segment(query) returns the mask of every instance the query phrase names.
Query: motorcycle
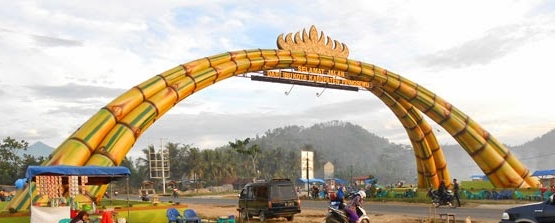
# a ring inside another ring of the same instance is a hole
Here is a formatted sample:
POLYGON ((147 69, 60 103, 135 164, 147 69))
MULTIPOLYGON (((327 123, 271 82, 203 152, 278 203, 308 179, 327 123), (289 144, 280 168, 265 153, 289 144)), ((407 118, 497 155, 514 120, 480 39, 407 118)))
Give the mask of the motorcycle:
MULTIPOLYGON (((330 201, 330 205, 328 208, 328 213, 324 221, 326 223, 349 223, 349 217, 347 213, 343 210, 344 204, 340 204, 340 202, 338 202, 332 201, 331 203, 330 201)), ((359 217, 358 221, 355 223, 370 223, 370 219, 366 213, 366 212, 361 206, 357 206, 357 210, 356 211, 359 217)))
POLYGON ((457 208, 455 207, 457 206, 453 205, 454 197, 453 193, 451 190, 447 190, 445 194, 441 194, 439 191, 435 190, 434 191, 431 187, 428 191, 427 196, 432 198, 432 205, 437 208, 438 207, 444 205, 446 205, 452 208, 457 208))

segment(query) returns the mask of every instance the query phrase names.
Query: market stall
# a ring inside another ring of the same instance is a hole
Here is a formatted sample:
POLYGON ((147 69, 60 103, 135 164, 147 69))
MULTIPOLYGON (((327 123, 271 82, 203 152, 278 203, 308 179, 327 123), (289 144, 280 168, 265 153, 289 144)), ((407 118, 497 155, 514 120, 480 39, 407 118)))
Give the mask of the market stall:
MULTIPOLYGON (((108 184, 113 181, 125 178, 128 180, 130 173, 129 169, 125 167, 86 166, 61 166, 29 166, 26 173, 26 178, 35 183, 34 189, 37 193, 33 193, 32 189, 28 191, 31 197, 36 194, 47 199, 47 204, 37 204, 31 205, 31 223, 37 222, 44 223, 58 223, 59 219, 70 218, 72 211, 81 208, 73 202, 76 195, 87 193, 87 186, 94 185, 98 186, 108 184)), ((96 201, 92 201, 93 208, 96 201)), ((129 207, 128 209, 128 219, 129 217, 129 207)), ((129 204, 129 196, 127 200, 129 204)))

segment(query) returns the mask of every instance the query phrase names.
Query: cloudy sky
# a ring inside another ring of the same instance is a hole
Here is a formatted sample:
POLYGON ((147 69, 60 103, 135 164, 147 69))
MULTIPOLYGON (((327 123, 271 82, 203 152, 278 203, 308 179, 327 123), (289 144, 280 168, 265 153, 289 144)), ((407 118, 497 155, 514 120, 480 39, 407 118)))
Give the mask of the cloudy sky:
MULTIPOLYGON (((470 116, 503 143, 515 146, 542 135, 555 127, 555 106, 553 102, 555 43, 555 3, 551 1, 393 1, 314 1, 222 1, 86 1, 23 1, 3 1, 0 15, 0 138, 11 137, 33 143, 39 140, 55 148, 83 123, 110 101, 129 89, 153 76, 176 66, 199 58, 242 49, 275 49, 278 34, 298 32, 313 25, 327 35, 348 45, 351 59, 367 62, 390 70, 420 84, 445 99, 470 116)), ((333 120, 349 121, 396 143, 408 143, 408 139, 401 125, 385 105, 368 91, 350 92, 252 81, 246 78, 234 77, 211 86, 185 99, 149 128, 136 144, 130 154, 136 153, 150 144, 159 145, 160 141, 191 144, 207 150, 232 141, 263 134, 266 130, 289 125, 309 126, 333 120)), ((451 144, 455 141, 436 126, 441 144, 451 144)))

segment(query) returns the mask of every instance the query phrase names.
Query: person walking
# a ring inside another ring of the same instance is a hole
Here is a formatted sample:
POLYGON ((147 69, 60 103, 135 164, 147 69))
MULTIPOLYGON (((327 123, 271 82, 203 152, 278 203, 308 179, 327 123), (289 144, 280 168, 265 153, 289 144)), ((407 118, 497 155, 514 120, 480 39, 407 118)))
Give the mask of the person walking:
POLYGON ((172 197, 174 199, 178 199, 179 195, 178 193, 178 189, 177 188, 173 188, 172 197))
POLYGON ((457 179, 453 179, 453 189, 454 197, 456 200, 459 208, 460 206, 461 208, 461 204, 459 198, 459 189, 460 189, 459 185, 457 181, 457 179))
POLYGON ((344 199, 345 187, 340 183, 336 193, 337 198, 335 199, 339 202, 339 206, 342 210, 344 207, 344 199))

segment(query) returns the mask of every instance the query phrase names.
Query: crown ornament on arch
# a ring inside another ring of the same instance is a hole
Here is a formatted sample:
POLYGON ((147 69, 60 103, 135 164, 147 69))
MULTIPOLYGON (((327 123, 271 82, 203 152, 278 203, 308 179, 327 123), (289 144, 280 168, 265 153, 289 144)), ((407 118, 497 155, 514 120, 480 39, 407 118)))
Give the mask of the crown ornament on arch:
POLYGON ((349 50, 346 44, 340 42, 336 40, 332 40, 329 36, 327 38, 321 30, 320 34, 319 36, 317 30, 313 24, 308 33, 303 28, 302 37, 300 32, 295 33, 294 37, 292 37, 292 33, 288 33, 284 39, 283 35, 285 34, 280 34, 277 39, 277 43, 278 49, 284 50, 299 51, 304 51, 310 53, 315 53, 332 56, 342 57, 347 58, 349 54, 349 50))

